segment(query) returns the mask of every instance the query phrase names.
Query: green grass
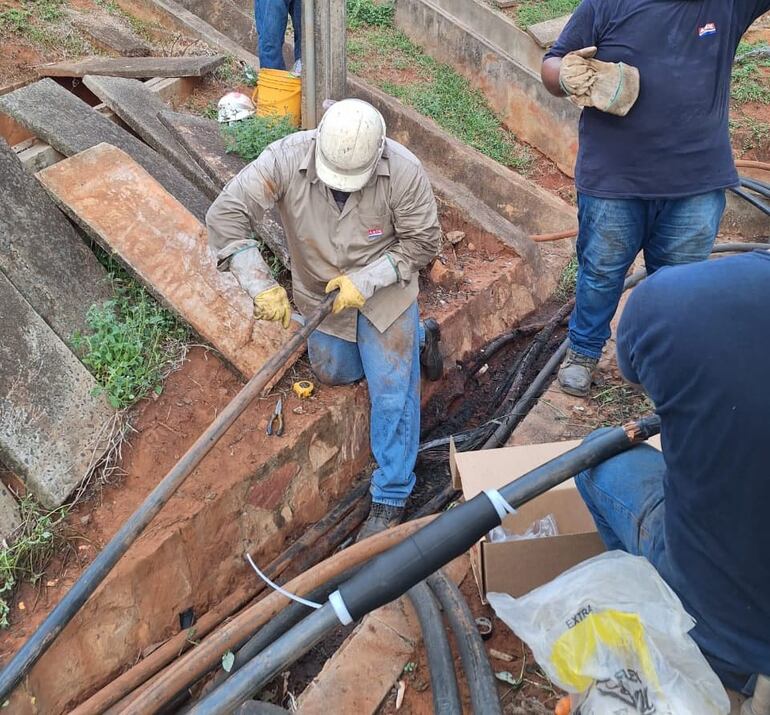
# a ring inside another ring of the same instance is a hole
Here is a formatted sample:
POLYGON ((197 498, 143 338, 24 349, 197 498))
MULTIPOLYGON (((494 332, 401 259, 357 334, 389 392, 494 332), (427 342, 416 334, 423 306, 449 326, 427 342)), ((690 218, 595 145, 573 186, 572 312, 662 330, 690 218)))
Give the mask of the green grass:
POLYGON ((89 334, 75 334, 73 342, 83 361, 99 383, 99 391, 105 394, 111 405, 117 409, 126 408, 152 392, 160 395, 163 380, 179 359, 189 338, 189 329, 153 299, 144 288, 113 264, 108 264, 112 277, 114 292, 113 298, 89 309, 87 319, 89 334))
POLYGON ((577 257, 573 256, 563 270, 556 290, 556 297, 561 301, 565 302, 574 296, 576 287, 578 267, 577 257))
POLYGON ((530 150, 516 142, 514 135, 503 127, 499 118, 489 107, 482 93, 471 86, 469 82, 447 65, 438 62, 428 56, 403 33, 392 26, 392 17, 387 23, 383 20, 374 25, 364 23, 360 18, 368 16, 365 7, 376 6, 371 0, 354 0, 359 8, 356 23, 351 25, 348 37, 348 59, 350 71, 364 76, 384 91, 432 119, 449 133, 502 164, 520 171, 528 171, 533 160, 530 150), (403 73, 407 80, 395 82, 387 79, 389 71, 403 73))
POLYGON ((280 139, 296 131, 289 117, 268 117, 255 116, 227 125, 222 125, 221 130, 228 152, 237 154, 246 161, 253 161, 271 143, 280 139))
POLYGON ((35 584, 41 579, 50 560, 64 540, 63 529, 68 507, 64 506, 52 511, 43 510, 32 497, 26 496, 19 501, 22 524, 12 536, 10 544, 4 541, 0 550, 0 629, 9 627, 10 600, 16 585, 23 579, 35 584))
MULTIPOLYGON (((770 104, 770 82, 767 76, 763 73, 761 68, 770 67, 770 57, 756 56, 735 63, 733 67, 731 89, 731 97, 736 103, 741 104, 752 102, 756 102, 764 104, 770 104)), ((738 57, 754 49, 767 47, 766 43, 751 44, 747 42, 741 42, 736 53, 738 57)))
POLYGON ((375 26, 384 27, 392 25, 395 14, 395 6, 393 2, 386 2, 376 3, 371 0, 347 0, 346 7, 348 28, 357 28, 365 25, 371 27, 375 26))
POLYGON ((83 54, 87 52, 89 47, 82 37, 71 28, 64 12, 64 0, 23 0, 22 7, 8 9, 0 13, 0 32, 12 33, 24 38, 34 45, 63 51, 66 55, 83 54))
POLYGON ((526 0, 517 8, 517 24, 525 28, 538 23, 549 20, 569 14, 573 12, 579 4, 581 0, 526 0))
POLYGON ((744 153, 754 149, 766 146, 770 136, 770 124, 747 115, 736 117, 731 117, 729 123, 731 138, 734 144, 739 143, 741 152, 744 153))

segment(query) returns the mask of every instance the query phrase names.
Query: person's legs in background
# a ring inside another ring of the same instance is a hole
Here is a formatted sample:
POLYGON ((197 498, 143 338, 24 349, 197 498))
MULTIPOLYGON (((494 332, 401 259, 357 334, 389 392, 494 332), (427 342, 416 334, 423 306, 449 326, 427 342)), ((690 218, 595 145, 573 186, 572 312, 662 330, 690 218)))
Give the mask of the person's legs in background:
POLYGON ((605 199, 579 194, 578 199, 579 236, 577 242, 578 272, 576 291, 576 304, 569 323, 570 349, 559 371, 559 384, 566 393, 585 397, 590 389, 593 372, 610 333, 610 323, 619 303, 626 274, 643 244, 647 225, 647 201, 639 199, 605 199))
POLYGON ((302 32, 301 28, 302 24, 302 0, 290 0, 289 5, 289 10, 292 21, 294 42, 294 54, 295 64, 293 70, 296 74, 301 74, 301 60, 302 48, 301 46, 302 32))
MULTIPOLYGON (((260 67, 264 68, 286 70, 283 56, 283 49, 290 8, 287 0, 255 0, 255 17, 258 40, 260 67)), ((301 0, 294 0, 297 4, 301 5, 301 0)))
MULTIPOLYGON (((665 464, 662 453, 648 445, 639 445, 616 456, 593 468, 580 473, 575 479, 576 485, 593 518, 600 536, 609 550, 618 549, 636 555, 645 556, 656 567, 665 549, 664 534, 664 498, 663 479, 665 472, 665 464)), ((589 441, 608 430, 604 428, 594 432, 584 440, 589 441)))
POLYGON ((643 247, 647 271, 650 275, 663 266, 697 262, 707 259, 716 238, 725 206, 725 191, 720 190, 685 198, 658 201, 654 202, 656 211, 651 221, 651 229, 643 247))

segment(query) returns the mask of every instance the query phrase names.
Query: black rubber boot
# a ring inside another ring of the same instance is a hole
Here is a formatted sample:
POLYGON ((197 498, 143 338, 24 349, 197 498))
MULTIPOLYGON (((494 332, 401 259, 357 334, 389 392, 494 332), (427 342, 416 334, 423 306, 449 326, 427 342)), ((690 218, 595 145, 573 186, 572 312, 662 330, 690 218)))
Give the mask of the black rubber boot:
POLYGON ((436 320, 431 318, 427 318, 423 322, 425 333, 425 342, 420 353, 420 361, 426 378, 431 381, 437 381, 443 376, 443 359, 440 352, 439 344, 441 339, 440 332, 440 328, 436 320))
POLYGON ((356 539, 356 543, 360 541, 401 523, 405 511, 403 507, 397 507, 376 503, 372 503, 369 514, 366 520, 363 524, 356 539))

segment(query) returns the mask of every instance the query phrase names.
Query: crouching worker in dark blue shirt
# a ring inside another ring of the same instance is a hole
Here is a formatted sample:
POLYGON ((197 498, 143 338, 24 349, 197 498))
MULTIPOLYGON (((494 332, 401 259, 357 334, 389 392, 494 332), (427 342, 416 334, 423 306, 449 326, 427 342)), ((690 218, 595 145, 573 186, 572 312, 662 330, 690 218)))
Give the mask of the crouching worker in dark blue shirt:
POLYGON ((625 379, 642 386, 654 403, 661 420, 662 452, 643 444, 577 476, 576 483, 607 547, 646 557, 681 599, 685 608, 697 621, 692 635, 727 688, 750 693, 755 674, 770 674, 770 383, 767 370, 770 353, 770 251, 662 269, 634 290, 622 315, 617 334, 617 360, 625 379))
POLYGON ((731 69, 738 42, 752 21, 770 8, 770 0, 583 0, 542 64, 542 78, 549 91, 584 107, 580 122, 576 180, 579 213, 577 301, 568 329, 571 345, 558 377, 563 390, 582 397, 588 394, 597 360, 610 333, 609 326, 620 297, 625 274, 638 253, 643 251, 649 274, 663 266, 701 261, 709 255, 725 205, 724 189, 738 184, 729 138, 728 121, 731 69))

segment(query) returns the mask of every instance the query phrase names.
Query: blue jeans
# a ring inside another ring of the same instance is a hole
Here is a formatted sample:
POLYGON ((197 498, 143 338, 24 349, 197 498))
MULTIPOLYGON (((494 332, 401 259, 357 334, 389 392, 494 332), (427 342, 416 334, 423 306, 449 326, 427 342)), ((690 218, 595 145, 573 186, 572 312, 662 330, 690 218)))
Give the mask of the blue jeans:
POLYGON ((291 14, 294 36, 294 56, 296 61, 301 58, 301 0, 255 0, 255 16, 258 39, 260 67, 264 68, 286 70, 283 55, 283 48, 288 19, 291 14))
POLYGON ((424 332, 420 323, 417 304, 413 303, 383 334, 362 314, 358 313, 356 343, 315 331, 308 340, 308 354, 313 371, 321 382, 333 385, 346 384, 367 378, 371 406, 370 435, 371 450, 378 465, 371 478, 371 493, 373 502, 399 507, 404 506, 415 484, 414 466, 416 462, 420 427, 420 345, 424 340, 424 332))
MULTIPOLYGON (((575 483, 595 522, 599 534, 609 550, 620 550, 647 558, 666 581, 670 568, 666 552, 664 528, 665 519, 664 476, 666 470, 663 454, 649 445, 639 445, 577 475, 575 483)), ((698 623, 690 633, 719 677, 727 687, 749 694, 753 691, 754 676, 737 673, 720 656, 720 645, 703 624, 698 623)), ((587 437, 588 442, 608 429, 603 427, 587 437)), ((680 588, 679 596, 685 604, 689 601, 687 592, 680 588)))
POLYGON ((661 200, 629 199, 607 199, 578 194, 579 235, 577 242, 578 271, 575 308, 570 319, 569 336, 572 350, 597 359, 610 335, 610 324, 620 300, 624 279, 637 254, 643 250, 647 273, 651 274, 663 266, 695 262, 706 259, 711 251, 725 206, 725 194, 723 190, 679 199, 661 200))

